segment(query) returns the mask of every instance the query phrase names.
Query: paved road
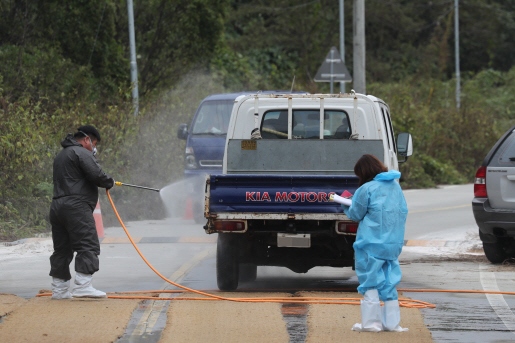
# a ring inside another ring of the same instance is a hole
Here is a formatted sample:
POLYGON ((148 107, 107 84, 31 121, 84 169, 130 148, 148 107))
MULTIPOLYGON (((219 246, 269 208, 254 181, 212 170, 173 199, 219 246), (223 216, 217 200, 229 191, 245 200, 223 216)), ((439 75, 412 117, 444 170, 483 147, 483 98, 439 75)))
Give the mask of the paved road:
MULTIPOLYGON (((480 254, 472 255, 467 252, 479 248, 477 230, 471 213, 472 185, 465 185, 426 190, 410 190, 405 193, 410 213, 408 217, 406 236, 408 243, 401 256, 403 279, 399 288, 424 289, 515 290, 515 269, 513 265, 493 266, 480 254)), ((515 296, 406 292, 406 296, 436 304, 438 308, 422 310, 425 323, 431 331, 435 342, 515 342, 515 316, 512 311, 515 306, 515 296)), ((216 289, 214 252, 215 245, 203 231, 200 225, 178 219, 169 219, 162 221, 129 222, 128 227, 134 237, 145 237, 139 246, 150 262, 164 275, 189 287, 197 289, 216 289), (167 237, 168 243, 150 243, 153 237, 167 237)), ((101 245, 101 271, 95 275, 94 284, 97 288, 108 291, 173 289, 153 273, 138 256, 131 245, 117 242, 113 237, 125 237, 121 228, 106 228, 106 240, 101 245)), ((33 296, 41 289, 48 289, 50 281, 48 274, 48 252, 17 254, 4 254, 10 247, 0 248, 0 292, 11 293, 28 298, 33 296)), ((316 268, 305 274, 299 275, 284 268, 260 267, 258 271, 258 280, 250 284, 242 284, 243 288, 284 290, 293 289, 347 288, 359 285, 352 269, 316 268)), ((158 340, 166 318, 167 303, 147 303, 134 313, 125 335, 118 341, 123 342, 153 342, 158 340)), ((303 342, 302 333, 291 341, 303 342)), ((292 327, 299 328, 294 319, 288 319, 292 327)))

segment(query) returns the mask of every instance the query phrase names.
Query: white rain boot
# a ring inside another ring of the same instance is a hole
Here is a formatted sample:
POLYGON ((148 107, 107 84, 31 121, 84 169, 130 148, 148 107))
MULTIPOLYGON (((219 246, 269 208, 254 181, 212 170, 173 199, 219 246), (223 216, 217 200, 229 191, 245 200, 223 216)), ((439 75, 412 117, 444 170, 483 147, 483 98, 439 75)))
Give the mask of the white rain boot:
POLYGON ((362 322, 355 324, 352 328, 353 331, 359 331, 380 332, 383 328, 381 318, 381 305, 379 300, 378 291, 374 289, 366 292, 362 301, 361 299, 361 318, 362 322))
POLYGON ((70 282, 71 281, 53 277, 52 280, 52 299, 71 299, 72 297, 71 293, 69 291, 70 282))
POLYGON ((85 274, 77 272, 75 278, 75 287, 72 292, 72 297, 79 297, 102 298, 107 298, 106 293, 98 290, 94 288, 91 284, 92 280, 92 274, 85 274))
POLYGON ((399 327, 400 319, 400 311, 399 304, 398 300, 392 300, 390 301, 385 301, 382 310, 382 320, 383 330, 388 331, 394 331, 398 332, 407 331, 410 329, 399 327))

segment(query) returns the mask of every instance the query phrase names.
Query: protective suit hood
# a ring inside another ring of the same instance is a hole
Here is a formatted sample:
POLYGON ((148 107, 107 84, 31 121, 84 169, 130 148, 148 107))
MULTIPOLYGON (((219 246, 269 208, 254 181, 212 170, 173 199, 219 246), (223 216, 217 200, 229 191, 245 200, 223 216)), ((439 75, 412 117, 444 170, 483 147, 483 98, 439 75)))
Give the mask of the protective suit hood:
POLYGON ((74 134, 69 133, 63 140, 61 143, 61 145, 64 149, 65 148, 72 146, 78 146, 82 147, 82 145, 76 141, 73 135, 74 134))
POLYGON ((401 174, 399 171, 395 170, 389 170, 391 171, 381 173, 375 176, 374 180, 381 181, 391 181, 400 178, 401 174))

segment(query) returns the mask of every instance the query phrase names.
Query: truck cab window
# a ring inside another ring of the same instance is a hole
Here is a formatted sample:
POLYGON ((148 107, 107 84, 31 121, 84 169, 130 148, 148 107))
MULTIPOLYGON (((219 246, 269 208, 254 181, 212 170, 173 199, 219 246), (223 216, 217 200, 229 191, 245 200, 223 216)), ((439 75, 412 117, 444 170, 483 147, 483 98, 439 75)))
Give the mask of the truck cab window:
MULTIPOLYGON (((316 110, 293 110, 292 126, 292 139, 319 139, 320 135, 320 111, 316 110)), ((288 139, 288 110, 282 111, 271 111, 264 114, 261 129, 261 135, 263 139, 288 139)), ((343 111, 336 111, 326 110, 324 113, 324 139, 349 139, 351 132, 350 123, 347 113, 343 111)))
POLYGON ((204 103, 200 109, 192 128, 192 134, 220 135, 227 134, 227 131, 231 115, 233 105, 233 101, 210 101, 204 103))

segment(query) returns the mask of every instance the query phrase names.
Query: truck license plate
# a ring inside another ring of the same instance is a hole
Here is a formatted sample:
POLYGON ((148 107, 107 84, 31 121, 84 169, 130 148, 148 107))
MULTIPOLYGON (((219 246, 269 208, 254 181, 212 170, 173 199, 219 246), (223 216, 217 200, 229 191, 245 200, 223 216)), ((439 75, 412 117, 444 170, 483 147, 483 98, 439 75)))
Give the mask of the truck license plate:
POLYGON ((306 248, 310 248, 310 234, 296 234, 278 233, 277 240, 277 247, 285 247, 306 248))

